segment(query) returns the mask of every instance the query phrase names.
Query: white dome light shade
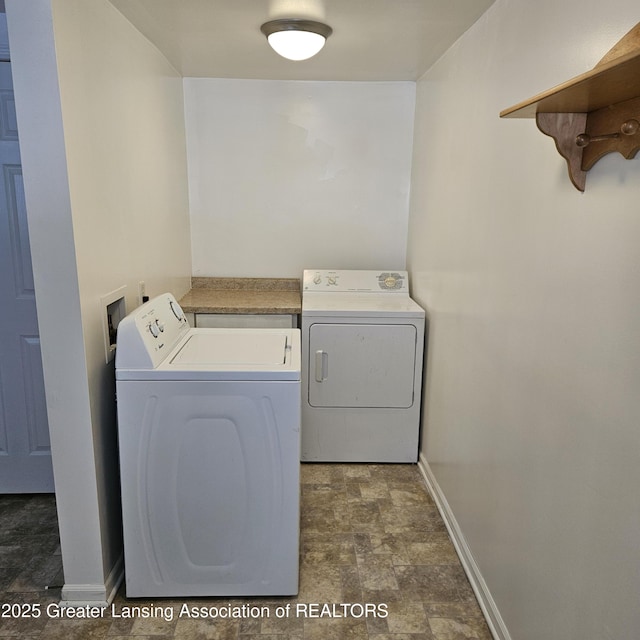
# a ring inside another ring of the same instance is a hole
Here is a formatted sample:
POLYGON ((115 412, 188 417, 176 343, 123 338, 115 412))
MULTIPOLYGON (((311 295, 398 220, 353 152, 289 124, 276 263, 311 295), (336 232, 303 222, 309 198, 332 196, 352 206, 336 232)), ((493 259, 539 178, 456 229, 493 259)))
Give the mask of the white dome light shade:
POLYGON ((296 61, 304 60, 310 58, 318 53, 323 47, 326 41, 324 37, 315 33, 303 31, 282 31, 271 34, 267 37, 270 46, 280 55, 288 59, 296 61))
POLYGON ((310 58, 318 53, 323 47, 328 36, 332 33, 332 29, 326 24, 308 20, 282 19, 265 23, 261 27, 262 33, 266 36, 271 47, 280 55, 288 59, 298 61, 310 58))

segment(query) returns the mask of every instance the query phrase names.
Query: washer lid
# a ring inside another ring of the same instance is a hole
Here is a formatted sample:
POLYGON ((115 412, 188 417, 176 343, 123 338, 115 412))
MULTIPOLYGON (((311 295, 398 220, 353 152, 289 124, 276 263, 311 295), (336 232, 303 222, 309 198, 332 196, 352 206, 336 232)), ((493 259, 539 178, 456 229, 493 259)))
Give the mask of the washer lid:
POLYGON ((116 379, 121 380, 208 380, 233 381, 300 380, 301 351, 299 329, 194 328, 190 330, 159 365, 152 369, 135 368, 125 369, 116 369, 116 379))
POLYGON ((243 366, 258 365, 282 365, 286 362, 287 336, 283 334, 261 334, 257 332, 243 333, 213 333, 191 332, 186 341, 170 360, 170 364, 183 367, 202 366, 211 366, 219 369, 221 365, 243 366))

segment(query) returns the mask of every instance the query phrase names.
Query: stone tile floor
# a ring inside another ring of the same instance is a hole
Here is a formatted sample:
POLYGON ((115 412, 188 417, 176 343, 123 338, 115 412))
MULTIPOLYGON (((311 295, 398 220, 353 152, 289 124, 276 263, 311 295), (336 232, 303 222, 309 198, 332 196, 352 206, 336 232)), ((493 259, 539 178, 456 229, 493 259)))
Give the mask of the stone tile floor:
POLYGON ((37 640, 121 640, 129 637, 138 640, 342 640, 491 640, 491 635, 441 519, 415 465, 327 464, 302 464, 302 475, 300 592, 295 598, 210 598, 142 601, 126 599, 122 588, 110 610, 94 620, 58 619, 46 613, 59 611, 60 586, 63 581, 54 496, 0 496, 0 638, 23 638, 37 640), (227 608, 244 616, 239 619, 222 620, 211 607, 227 608), (205 620, 184 614, 196 607, 207 607, 205 620), (23 613, 40 609, 41 616, 28 618, 23 613))

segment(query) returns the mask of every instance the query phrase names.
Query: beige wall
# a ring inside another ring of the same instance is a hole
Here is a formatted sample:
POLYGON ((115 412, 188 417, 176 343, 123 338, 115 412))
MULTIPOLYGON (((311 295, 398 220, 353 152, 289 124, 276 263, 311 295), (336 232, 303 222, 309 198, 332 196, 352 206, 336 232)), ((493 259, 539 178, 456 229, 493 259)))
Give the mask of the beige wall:
POLYGON ((414 82, 306 82, 186 78, 185 92, 194 275, 237 276, 300 277, 304 268, 405 268, 415 92, 414 82))
POLYGON ((138 281, 145 280, 150 296, 168 290, 179 296, 189 288, 191 271, 182 80, 166 61, 106 0, 33 0, 28 3, 10 0, 7 6, 31 244, 41 338, 65 576, 64 597, 75 600, 105 600, 118 577, 121 543, 113 362, 106 365, 100 297, 125 285, 128 311, 137 305, 138 281))
POLYGON ((446 503, 514 640, 565 640, 569 638, 632 640, 640 627, 638 532, 640 528, 640 428, 640 305, 637 298, 640 287, 640 161, 608 155, 588 175, 585 195, 573 188, 552 140, 538 132, 534 120, 499 120, 499 111, 589 69, 639 20, 636 0, 614 0, 610 2, 499 0, 418 82, 408 257, 414 297, 429 310, 429 342, 421 458, 446 503))

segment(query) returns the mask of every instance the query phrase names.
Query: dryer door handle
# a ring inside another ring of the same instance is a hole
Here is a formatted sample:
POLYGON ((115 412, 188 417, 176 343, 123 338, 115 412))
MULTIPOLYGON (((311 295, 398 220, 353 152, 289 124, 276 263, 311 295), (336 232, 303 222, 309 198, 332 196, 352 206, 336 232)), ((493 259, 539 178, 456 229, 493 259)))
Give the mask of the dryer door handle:
POLYGON ((328 353, 322 350, 317 350, 315 353, 315 380, 320 383, 327 379, 328 375, 328 353))

